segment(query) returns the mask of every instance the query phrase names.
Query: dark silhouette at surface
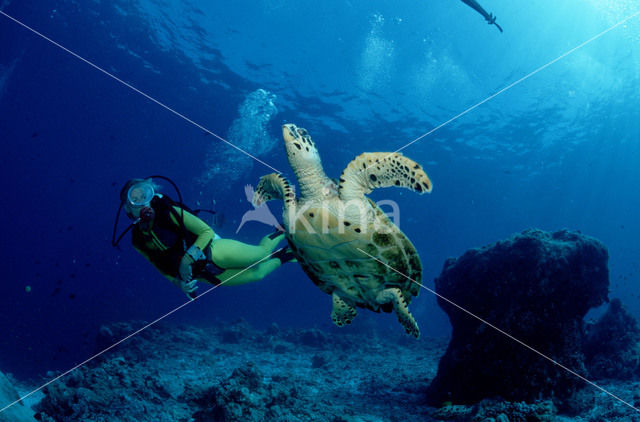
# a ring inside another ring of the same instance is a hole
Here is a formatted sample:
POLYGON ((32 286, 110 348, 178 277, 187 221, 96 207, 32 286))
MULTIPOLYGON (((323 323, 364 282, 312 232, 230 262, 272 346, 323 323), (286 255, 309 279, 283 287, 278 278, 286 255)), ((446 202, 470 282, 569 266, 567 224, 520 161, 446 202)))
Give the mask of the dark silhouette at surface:
POLYGON ((496 16, 492 14, 487 12, 479 3, 474 0, 461 0, 466 4, 481 14, 490 25, 493 24, 498 28, 501 33, 503 32, 502 28, 496 23, 496 16))

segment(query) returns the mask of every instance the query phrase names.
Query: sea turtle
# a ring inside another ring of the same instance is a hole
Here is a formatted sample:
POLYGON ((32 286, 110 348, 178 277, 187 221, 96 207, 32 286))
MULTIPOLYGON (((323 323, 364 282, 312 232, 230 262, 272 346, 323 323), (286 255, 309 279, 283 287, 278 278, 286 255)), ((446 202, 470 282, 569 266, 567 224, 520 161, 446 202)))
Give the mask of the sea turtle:
POLYGON ((420 165, 399 153, 363 153, 350 162, 343 172, 338 182, 331 179, 324 172, 319 154, 307 131, 292 124, 284 124, 283 135, 289 162, 299 182, 299 196, 297 200, 294 188, 284 176, 274 173, 261 177, 252 201, 256 206, 273 199, 284 199, 283 222, 287 238, 294 255, 312 281, 324 292, 332 296, 333 306, 331 317, 337 326, 349 324, 356 314, 356 307, 362 307, 377 312, 396 312, 399 321, 410 336, 419 337, 419 327, 406 305, 419 293, 422 269, 418 253, 410 241, 377 205, 364 195, 376 188, 391 186, 405 187, 421 194, 432 190, 432 183, 420 165))

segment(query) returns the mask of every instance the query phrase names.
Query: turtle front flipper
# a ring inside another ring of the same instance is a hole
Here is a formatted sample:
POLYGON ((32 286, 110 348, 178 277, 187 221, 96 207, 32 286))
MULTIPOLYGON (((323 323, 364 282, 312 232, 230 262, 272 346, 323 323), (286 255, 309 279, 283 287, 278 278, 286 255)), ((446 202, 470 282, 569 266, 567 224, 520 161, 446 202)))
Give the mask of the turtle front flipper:
POLYGON ((352 320, 356 315, 356 309, 348 304, 335 293, 332 293, 333 306, 332 308, 331 317, 333 321, 337 326, 341 327, 345 325, 350 324, 352 320))
POLYGON ((339 190, 341 200, 361 199, 363 195, 368 193, 375 188, 395 186, 408 188, 419 193, 430 193, 432 189, 432 182, 419 164, 399 153, 375 152, 377 153, 363 153, 350 162, 340 177, 339 190))
POLYGON ((416 338, 419 338, 420 332, 418 325, 408 308, 407 304, 400 289, 396 288, 391 288, 381 291, 377 296, 376 301, 381 304, 392 303, 399 322, 401 323, 408 334, 416 338))
POLYGON ((272 173, 261 177, 252 199, 252 204, 257 207, 268 201, 278 199, 284 199, 286 205, 289 205, 295 201, 295 193, 293 187, 285 177, 276 173, 272 173))

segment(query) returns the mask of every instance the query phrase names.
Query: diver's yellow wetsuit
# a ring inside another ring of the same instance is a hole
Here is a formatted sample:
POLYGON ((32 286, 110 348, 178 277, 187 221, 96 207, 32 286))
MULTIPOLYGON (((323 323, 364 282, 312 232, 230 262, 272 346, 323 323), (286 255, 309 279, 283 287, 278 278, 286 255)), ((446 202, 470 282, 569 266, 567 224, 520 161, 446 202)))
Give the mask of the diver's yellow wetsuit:
POLYGON ((237 285, 260 280, 281 265, 281 259, 274 257, 268 258, 283 239, 283 234, 265 236, 258 245, 251 245, 231 239, 224 239, 217 236, 209 225, 165 196, 155 196, 150 203, 155 212, 154 220, 146 227, 140 224, 135 225, 132 232, 132 244, 144 256, 165 276, 174 284, 180 285, 179 267, 187 249, 195 245, 203 252, 204 256, 202 260, 195 261, 193 265, 193 278, 214 284, 237 285))

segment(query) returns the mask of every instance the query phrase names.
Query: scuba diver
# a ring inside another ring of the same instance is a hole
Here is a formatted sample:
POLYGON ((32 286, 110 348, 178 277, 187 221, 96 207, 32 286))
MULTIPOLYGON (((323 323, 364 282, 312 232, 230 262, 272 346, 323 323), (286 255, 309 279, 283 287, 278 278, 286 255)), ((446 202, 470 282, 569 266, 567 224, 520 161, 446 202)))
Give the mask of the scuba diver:
POLYGON ((196 298, 197 280, 213 284, 239 285, 260 280, 284 263, 291 261, 294 257, 290 250, 285 247, 276 251, 276 247, 284 238, 284 232, 276 232, 263 238, 258 245, 251 245, 231 239, 220 238, 211 227, 196 215, 202 210, 192 211, 183 205, 181 194, 174 182, 163 176, 151 176, 144 179, 132 179, 126 182, 120 193, 121 204, 116 217, 112 240, 112 244, 115 248, 126 233, 132 229, 132 243, 135 249, 154 265, 156 269, 184 292, 191 300, 196 298), (167 196, 157 192, 158 188, 153 179, 161 178, 172 184, 181 202, 175 202, 167 196), (116 240, 116 231, 122 207, 133 222, 116 240))
POLYGON ((481 14, 490 25, 493 24, 498 28, 501 33, 503 32, 502 28, 496 23, 496 18, 493 14, 486 12, 482 6, 478 2, 474 0, 461 0, 466 4, 481 14))

